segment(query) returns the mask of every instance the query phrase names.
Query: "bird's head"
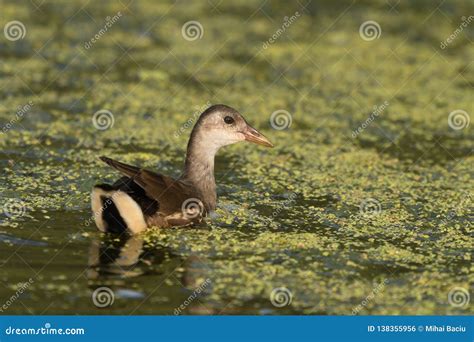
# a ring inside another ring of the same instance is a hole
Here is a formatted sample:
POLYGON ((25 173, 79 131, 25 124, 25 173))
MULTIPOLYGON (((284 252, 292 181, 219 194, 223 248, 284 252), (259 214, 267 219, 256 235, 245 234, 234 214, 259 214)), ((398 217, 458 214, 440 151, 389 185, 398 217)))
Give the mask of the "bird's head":
POLYGON ((228 106, 220 104, 221 105, 213 105, 203 112, 199 118, 193 131, 193 136, 200 139, 204 140, 207 145, 211 148, 219 149, 221 147, 243 141, 247 141, 269 147, 273 147, 273 145, 265 136, 249 125, 242 115, 234 109, 228 106))

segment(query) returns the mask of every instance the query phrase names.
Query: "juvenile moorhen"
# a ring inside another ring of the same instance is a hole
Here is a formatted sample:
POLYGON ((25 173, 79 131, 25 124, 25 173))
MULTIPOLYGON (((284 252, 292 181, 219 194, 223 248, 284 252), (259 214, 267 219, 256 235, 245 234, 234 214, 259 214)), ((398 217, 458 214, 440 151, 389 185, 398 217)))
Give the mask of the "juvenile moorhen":
POLYGON ((112 185, 106 184, 95 185, 91 194, 91 202, 94 219, 99 230, 106 232, 119 233, 127 232, 133 234, 139 233, 152 226, 164 227, 177 226, 183 226, 199 222, 205 216, 216 208, 217 195, 214 174, 214 159, 217 152, 221 147, 245 140, 268 147, 273 147, 272 143, 255 129, 250 126, 239 112, 227 105, 215 105, 210 107, 201 114, 192 131, 187 147, 184 171, 180 178, 176 179, 144 169, 122 163, 106 157, 100 157, 100 159, 120 172, 125 175, 112 185))

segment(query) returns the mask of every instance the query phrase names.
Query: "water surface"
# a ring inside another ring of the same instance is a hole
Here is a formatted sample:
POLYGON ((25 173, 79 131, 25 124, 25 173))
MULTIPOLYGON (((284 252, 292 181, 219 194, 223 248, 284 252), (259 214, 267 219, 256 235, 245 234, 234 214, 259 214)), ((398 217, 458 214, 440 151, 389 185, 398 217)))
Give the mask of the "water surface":
POLYGON ((469 290, 474 280, 472 261, 472 125, 456 130, 448 126, 448 114, 462 109, 472 116, 473 52, 472 24, 444 50, 439 46, 474 8, 467 1, 422 2, 390 4, 383 2, 320 1, 290 4, 253 1, 204 3, 135 1, 129 3, 70 1, 65 3, 2 1, 2 21, 20 20, 26 27, 26 37, 15 42, 0 36, 0 122, 5 129, 0 135, 0 198, 4 213, 0 218, 0 304, 8 303, 3 314, 378 314, 473 314, 472 305, 452 305, 447 298, 454 287, 469 290), (119 175, 97 159, 104 155, 178 177, 193 117, 210 103, 226 103, 238 109, 277 146, 271 150, 244 143, 223 149, 216 160, 219 201, 217 213, 207 224, 196 228, 156 229, 133 239, 98 234, 90 217, 89 191, 96 182, 112 182, 119 175), (382 29, 380 38, 365 42, 358 33, 361 23, 375 19, 382 29), (191 42, 182 37, 182 25, 192 19, 200 22, 204 30, 201 38, 191 42), (276 131, 270 124, 271 113, 282 109, 291 114, 291 127, 276 131), (93 292, 103 286, 115 293, 112 305, 101 308, 93 303, 93 292), (103 131, 93 126, 93 115, 101 109, 113 113, 114 124, 103 131), (84 47, 119 10, 122 15, 89 49, 84 47), (272 292, 283 287, 291 296, 283 306, 272 304, 272 292), (273 43, 263 46, 296 11, 301 14, 273 43), (358 134, 353 134, 384 101, 389 105, 358 134), (31 101, 32 105, 21 118, 16 113, 31 101))

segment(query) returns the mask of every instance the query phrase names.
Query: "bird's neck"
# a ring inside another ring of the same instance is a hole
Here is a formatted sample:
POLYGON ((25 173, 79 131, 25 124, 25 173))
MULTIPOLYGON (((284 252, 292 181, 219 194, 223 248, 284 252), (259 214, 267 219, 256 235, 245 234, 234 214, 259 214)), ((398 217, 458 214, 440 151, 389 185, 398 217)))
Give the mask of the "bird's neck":
POLYGON ((192 134, 187 149, 184 173, 184 178, 192 184, 199 194, 204 205, 209 212, 216 208, 216 200, 217 200, 215 179, 214 174, 214 161, 218 148, 206 141, 205 137, 198 134, 192 134))

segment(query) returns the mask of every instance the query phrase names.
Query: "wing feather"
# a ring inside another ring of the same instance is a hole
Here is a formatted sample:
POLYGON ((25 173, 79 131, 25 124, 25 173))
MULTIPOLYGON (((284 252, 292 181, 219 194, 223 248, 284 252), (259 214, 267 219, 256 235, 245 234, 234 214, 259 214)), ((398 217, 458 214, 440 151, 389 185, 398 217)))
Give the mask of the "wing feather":
POLYGON ((140 168, 117 161, 107 157, 102 156, 100 159, 126 176, 130 177, 134 182, 144 189, 147 196, 159 202, 159 211, 165 214, 171 214, 181 210, 182 204, 186 199, 196 197, 193 187, 186 183, 180 180, 176 180, 171 177, 166 176, 144 169, 140 168))

